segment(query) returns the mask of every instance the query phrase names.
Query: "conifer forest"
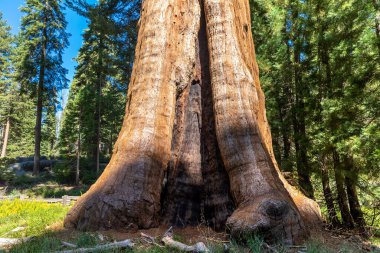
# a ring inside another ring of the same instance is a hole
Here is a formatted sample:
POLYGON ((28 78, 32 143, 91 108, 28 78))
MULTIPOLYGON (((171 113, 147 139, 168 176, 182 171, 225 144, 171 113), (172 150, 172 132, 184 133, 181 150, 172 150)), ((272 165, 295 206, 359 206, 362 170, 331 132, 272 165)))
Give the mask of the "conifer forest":
POLYGON ((0 0, 0 252, 198 252, 356 252, 380 252, 380 0, 16 0, 0 0), (18 19, 6 12, 10 5, 20 15, 18 19), (73 27, 74 18, 82 23, 73 27), (66 61, 68 53, 76 57, 66 61))

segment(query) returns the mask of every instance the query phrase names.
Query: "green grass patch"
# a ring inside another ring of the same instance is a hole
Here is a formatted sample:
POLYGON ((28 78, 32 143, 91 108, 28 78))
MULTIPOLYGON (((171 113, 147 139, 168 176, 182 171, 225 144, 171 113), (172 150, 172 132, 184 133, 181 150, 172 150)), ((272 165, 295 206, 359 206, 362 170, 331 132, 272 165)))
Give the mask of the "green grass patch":
POLYGON ((308 243, 307 242, 306 249, 307 247, 306 253, 333 253, 333 252, 320 242, 312 241, 308 243))
POLYGON ((21 253, 42 252, 53 252, 59 250, 61 246, 61 242, 57 238, 52 235, 44 235, 46 236, 36 238, 32 240, 29 242, 17 245, 11 248, 10 252, 13 253, 21 253))
POLYGON ((60 203, 54 204, 50 204, 38 201, 25 201, 17 199, 14 200, 0 201, 0 237, 16 238, 41 235, 46 233, 46 228, 54 223, 61 222, 64 218, 69 208, 68 206, 64 206, 60 203), (22 228, 12 233, 11 231, 17 228, 22 228))

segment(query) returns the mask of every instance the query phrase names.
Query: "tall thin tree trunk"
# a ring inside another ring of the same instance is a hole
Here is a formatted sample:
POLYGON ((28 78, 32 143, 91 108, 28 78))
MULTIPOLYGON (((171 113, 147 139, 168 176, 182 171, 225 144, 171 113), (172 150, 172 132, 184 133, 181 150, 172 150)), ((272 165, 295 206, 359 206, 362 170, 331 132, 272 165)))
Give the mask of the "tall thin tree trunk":
POLYGON ((344 164, 347 171, 347 173, 345 177, 345 182, 347 190, 348 200, 350 208, 350 212, 352 217, 354 221, 359 227, 365 231, 365 227, 366 225, 363 213, 361 209, 361 208, 357 191, 358 177, 358 172, 351 157, 345 157, 344 160, 344 164))
POLYGON ((375 27, 377 43, 379 58, 380 56, 380 3, 377 2, 379 1, 373 0, 372 1, 372 3, 375 10, 375 27))
POLYGON ((287 18, 284 21, 284 26, 282 30, 283 38, 283 43, 285 43, 287 48, 286 57, 286 66, 283 66, 285 74, 283 74, 284 78, 284 84, 282 88, 283 90, 283 99, 282 108, 279 108, 282 114, 281 118, 283 122, 281 129, 283 140, 283 161, 284 161, 281 165, 282 170, 287 171, 293 171, 292 165, 290 160, 291 148, 291 123, 292 118, 291 111, 291 105, 293 104, 292 97, 291 87, 292 79, 293 75, 288 74, 289 70, 292 66, 291 57, 291 51, 289 43, 289 35, 287 31, 287 18))
POLYGON ((345 177, 343 173, 343 169, 340 161, 339 154, 334 149, 333 154, 333 159, 335 174, 336 187, 337 187, 338 202, 343 222, 343 225, 350 228, 354 227, 354 222, 352 217, 350 211, 348 203, 347 196, 344 185, 345 181, 345 177))
POLYGON ((96 171, 98 174, 100 171, 100 149, 101 127, 101 117, 102 119, 101 110, 102 92, 102 88, 104 84, 103 65, 103 60, 102 56, 104 48, 104 39, 102 34, 99 39, 98 60, 97 72, 96 93, 96 98, 95 115, 94 113, 95 119, 95 134, 93 152, 93 160, 95 165, 96 171))
POLYGON ((99 173, 100 169, 100 141, 101 121, 101 106, 102 90, 101 83, 99 82, 97 90, 97 100, 95 117, 96 119, 96 128, 95 147, 95 164, 96 172, 99 173))
POLYGON ((303 93, 302 80, 300 68, 301 61, 300 58, 301 52, 297 45, 295 45, 294 54, 294 71, 295 93, 295 106, 293 109, 293 117, 294 139, 296 154, 296 161, 298 176, 299 185, 306 195, 311 198, 314 198, 314 190, 311 182, 310 175, 310 169, 307 154, 306 136, 305 115, 305 109, 303 93))
POLYGON ((79 116, 78 129, 77 146, 77 153, 76 170, 76 177, 75 179, 76 185, 79 185, 80 181, 80 167, 81 149, 81 116, 79 116))
POLYGON ((321 175, 323 190, 324 198, 326 203, 329 219, 333 226, 338 226, 340 223, 335 209, 334 198, 333 194, 330 187, 329 172, 327 157, 324 155, 321 162, 321 175))
POLYGON ((34 160, 33 174, 38 176, 40 169, 40 157, 41 139, 42 119, 43 99, 44 85, 46 58, 47 36, 47 29, 46 25, 47 23, 47 19, 45 16, 45 25, 43 29, 42 43, 40 64, 39 75, 39 79, 37 91, 37 106, 36 113, 35 136, 34 160))
POLYGON ((347 192, 351 215, 358 226, 365 229, 366 224, 363 213, 361 209, 357 191, 356 182, 349 177, 346 177, 345 184, 346 182, 347 192))
POLYGON ((75 179, 76 185, 79 185, 80 179, 80 164, 81 148, 81 144, 80 133, 78 133, 77 146, 77 153, 76 170, 76 177, 75 179))
MULTIPOLYGON (((102 90, 102 86, 101 73, 98 73, 98 78, 96 88, 96 101, 94 119, 95 117, 95 135, 93 141, 93 164, 94 162, 96 172, 99 173, 100 169, 100 141, 101 121, 101 106, 102 90)), ((99 72, 101 71, 99 67, 99 72)))
POLYGON ((280 114, 281 127, 281 131, 283 146, 283 154, 282 158, 281 167, 284 171, 291 171, 290 156, 291 146, 291 142, 289 134, 289 125, 285 123, 287 122, 286 117, 286 111, 284 112, 285 108, 279 108, 280 114))
POLYGON ((4 141, 5 127, 5 125, 1 125, 0 128, 0 134, 1 138, 0 141, 0 145, 2 145, 4 141))
POLYGON ((10 119, 8 116, 7 118, 4 134, 2 149, 1 153, 0 158, 6 157, 6 152, 8 143, 10 128, 10 119))

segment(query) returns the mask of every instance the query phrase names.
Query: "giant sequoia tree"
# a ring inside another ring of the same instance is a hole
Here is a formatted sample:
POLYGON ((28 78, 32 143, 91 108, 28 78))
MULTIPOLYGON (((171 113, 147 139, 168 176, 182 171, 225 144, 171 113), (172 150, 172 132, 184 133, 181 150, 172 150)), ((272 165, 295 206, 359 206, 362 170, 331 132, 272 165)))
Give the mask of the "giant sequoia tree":
POLYGON ((260 86, 250 23, 249 0, 233 0, 228 1, 214 0, 169 0, 165 1, 145 0, 142 5, 140 24, 133 71, 129 88, 125 119, 111 161, 97 182, 78 201, 65 219, 65 226, 91 230, 100 229, 136 227, 147 228, 161 224, 190 225, 206 220, 209 225, 219 229, 225 225, 234 233, 259 232, 268 238, 277 238, 293 244, 307 236, 309 226, 317 224, 321 220, 318 206, 289 185, 280 173, 273 155, 270 132, 265 112, 264 96, 260 86))

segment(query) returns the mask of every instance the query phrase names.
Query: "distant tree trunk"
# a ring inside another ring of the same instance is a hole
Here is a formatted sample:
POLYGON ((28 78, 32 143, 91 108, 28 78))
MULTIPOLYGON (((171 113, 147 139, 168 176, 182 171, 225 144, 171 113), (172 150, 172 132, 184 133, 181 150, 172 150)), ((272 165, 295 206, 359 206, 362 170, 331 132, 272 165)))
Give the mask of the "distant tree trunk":
POLYGON ((283 74, 284 78, 283 93, 283 100, 281 104, 281 108, 279 108, 281 117, 282 124, 281 129, 283 141, 283 161, 281 165, 282 170, 287 171, 293 171, 291 160, 290 162, 291 148, 291 133, 292 129, 291 126, 292 122, 292 118, 291 105, 293 104, 292 97, 291 86, 292 80, 292 76, 287 73, 292 66, 291 57, 291 50, 289 44, 289 35, 286 28, 287 24, 287 20, 285 18, 284 26, 282 31, 284 39, 283 43, 285 43, 287 48, 286 59, 286 66, 283 66, 285 74, 283 74))
POLYGON ((290 156, 291 144, 290 133, 288 132, 289 128, 289 125, 286 124, 287 120, 285 119, 286 117, 286 112, 284 112, 284 109, 279 109, 280 111, 280 120, 282 124, 281 128, 283 147, 283 153, 281 165, 283 171, 291 171, 290 156))
POLYGON ((129 87, 125 119, 110 162, 98 181, 78 200, 65 219, 65 226, 81 229, 148 228, 164 224, 173 224, 179 226, 204 223, 219 228, 228 227, 232 234, 251 233, 261 233, 267 241, 282 240, 287 244, 296 243, 308 236, 308 227, 320 224, 320 212, 318 206, 287 183, 280 173, 274 158, 269 127, 265 114, 264 95, 260 86, 251 31, 250 10, 248 0, 221 1, 217 0, 175 0, 144 0, 142 8, 139 33, 131 82, 129 87))
POLYGON ((100 170, 100 143, 101 119, 101 102, 100 102, 102 95, 102 90, 101 83, 99 83, 97 89, 97 96, 96 111, 95 115, 96 125, 95 141, 94 154, 94 159, 96 171, 98 174, 100 170))
POLYGON ((113 145, 113 136, 112 131, 110 134, 108 146, 108 154, 111 155, 112 155, 113 145))
MULTIPOLYGON (((37 90, 37 110, 36 114, 35 135, 35 139, 34 160, 33 175, 38 175, 40 170, 40 159, 41 137, 42 120, 43 98, 44 84, 45 72, 46 58, 47 36, 47 29, 46 25, 43 29, 42 37, 41 56, 39 70, 39 80, 37 90)), ((45 25, 47 22, 47 17, 45 17, 45 25)))
POLYGON ((103 60, 102 56, 104 47, 104 39, 101 35, 99 39, 98 60, 97 74, 96 89, 96 102, 95 115, 94 113, 95 119, 95 134, 93 152, 93 161, 95 165, 96 171, 98 174, 100 171, 100 150, 101 128, 101 116, 102 118, 101 111, 102 89, 104 80, 103 77, 103 60))
POLYGON ((6 157, 6 152, 8 143, 10 127, 10 119, 8 116, 7 119, 4 133, 2 149, 1 153, 0 158, 2 158, 6 157))
POLYGON ((343 168, 342 168, 340 160, 339 155, 336 151, 333 151, 333 159, 335 174, 336 185, 337 189, 338 201, 339 206, 343 222, 343 225, 350 228, 354 227, 354 222, 352 217, 350 211, 347 199, 347 197, 344 185, 345 181, 345 177, 343 173, 343 168))
POLYGON ((305 115, 305 108, 303 95, 303 91, 300 68, 301 60, 300 61, 301 54, 300 50, 295 45, 294 54, 294 71, 295 93, 295 104, 293 110, 293 121, 294 137, 294 141, 296 152, 296 161, 299 183, 301 188, 308 197, 314 199, 314 190, 311 182, 310 175, 310 169, 307 154, 306 136, 305 115))
POLYGON ((358 173, 357 169, 354 164, 353 159, 349 157, 345 157, 344 162, 345 167, 348 173, 345 177, 345 182, 347 190, 348 199, 350 208, 350 212, 352 217, 355 222, 360 228, 365 229, 366 224, 365 221, 363 213, 361 209, 357 191, 358 177, 358 173))
POLYGON ((100 160, 99 162, 100 156, 100 141, 101 121, 101 102, 100 102, 102 94, 102 84, 99 75, 96 87, 96 102, 94 118, 95 118, 95 135, 93 141, 93 152, 92 156, 95 167, 96 172, 99 173, 100 169, 100 160))
POLYGON ((379 1, 373 0, 372 1, 372 3, 375 10, 375 28, 377 41, 378 53, 380 57, 380 3, 377 2, 379 1))
POLYGON ((327 157, 323 156, 321 163, 321 175, 323 190, 324 198, 326 203, 329 219, 333 226, 337 226, 341 224, 340 223, 335 209, 334 201, 334 197, 330 187, 329 176, 327 161, 327 157))
POLYGON ((4 141, 5 127, 6 126, 2 125, 0 127, 0 137, 1 135, 0 145, 2 145, 4 141))
POLYGON ((77 147, 77 153, 76 170, 76 177, 75 179, 76 185, 79 185, 80 181, 80 166, 81 148, 81 120, 79 116, 78 129, 77 147))

